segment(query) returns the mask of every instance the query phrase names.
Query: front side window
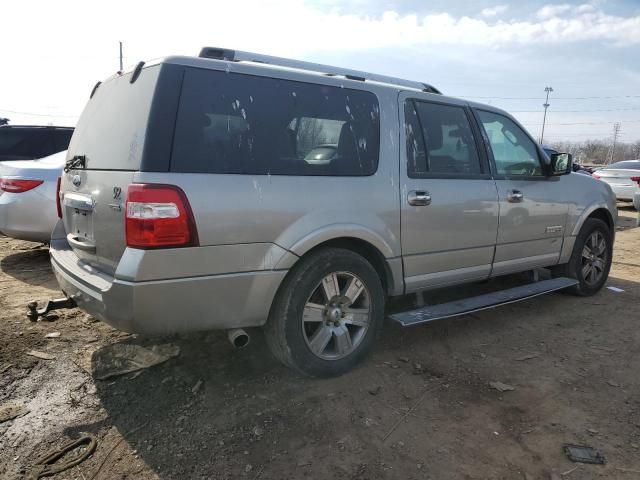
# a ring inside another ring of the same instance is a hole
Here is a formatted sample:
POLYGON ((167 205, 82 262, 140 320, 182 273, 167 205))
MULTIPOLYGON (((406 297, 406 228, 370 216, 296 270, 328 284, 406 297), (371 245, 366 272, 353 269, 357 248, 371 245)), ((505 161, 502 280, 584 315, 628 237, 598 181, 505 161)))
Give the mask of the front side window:
POLYGON ((188 69, 185 74, 176 127, 172 158, 172 171, 202 173, 363 176, 375 173, 378 164, 380 127, 377 97, 369 92, 270 78, 206 70, 188 69))
POLYGON ((526 135, 524 131, 508 118, 500 114, 479 110, 478 115, 483 128, 489 141, 495 162, 498 175, 515 176, 543 176, 537 149, 533 141, 526 135))
POLYGON ((410 101, 405 104, 405 122, 407 133, 408 172, 410 176, 418 176, 426 174, 465 175, 482 174, 480 162, 471 126, 463 107, 415 101, 410 101))

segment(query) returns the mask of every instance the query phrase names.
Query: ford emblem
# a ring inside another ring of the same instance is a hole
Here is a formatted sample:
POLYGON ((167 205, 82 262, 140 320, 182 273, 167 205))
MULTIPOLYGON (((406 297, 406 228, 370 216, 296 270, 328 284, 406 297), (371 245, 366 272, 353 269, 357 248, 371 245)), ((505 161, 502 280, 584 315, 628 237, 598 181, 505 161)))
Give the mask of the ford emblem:
POLYGON ((72 182, 75 187, 79 187, 81 183, 81 179, 80 175, 77 175, 77 174, 72 177, 72 182))

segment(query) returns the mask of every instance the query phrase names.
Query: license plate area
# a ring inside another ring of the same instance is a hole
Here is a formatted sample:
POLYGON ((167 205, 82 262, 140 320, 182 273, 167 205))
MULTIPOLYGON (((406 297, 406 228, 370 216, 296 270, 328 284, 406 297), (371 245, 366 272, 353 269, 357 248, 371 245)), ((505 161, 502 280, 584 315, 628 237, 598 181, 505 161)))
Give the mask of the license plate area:
POLYGON ((79 238, 83 238, 92 241, 94 240, 93 235, 93 223, 92 212, 75 208, 71 210, 70 227, 71 233, 79 238))

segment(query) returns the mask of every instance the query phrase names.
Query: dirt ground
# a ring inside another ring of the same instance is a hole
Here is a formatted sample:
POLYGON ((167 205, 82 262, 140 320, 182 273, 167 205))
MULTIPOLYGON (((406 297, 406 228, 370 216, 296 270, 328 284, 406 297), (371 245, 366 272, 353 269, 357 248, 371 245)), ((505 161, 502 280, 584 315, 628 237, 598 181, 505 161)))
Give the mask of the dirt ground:
MULTIPOLYGON (((48 249, 0 236, 0 405, 9 401, 27 407, 28 414, 0 424, 0 479, 23 478, 40 456, 87 432, 99 439, 95 453, 81 464, 52 478, 59 479, 434 479, 640 479, 640 235, 634 210, 622 207, 610 285, 625 291, 603 290, 591 299, 554 294, 467 316, 406 329, 389 321, 373 355, 355 371, 336 379, 314 380, 301 377, 273 361, 258 330, 253 333, 250 347, 235 351, 221 332, 166 338, 146 338, 120 333, 76 310, 61 311, 56 320, 31 323, 24 317, 28 300, 42 301, 59 295, 48 261, 48 249), (180 355, 143 372, 98 381, 87 370, 93 351, 113 343, 154 345, 170 342, 180 346, 180 355), (571 463, 561 449, 567 443, 592 445, 607 458, 604 466, 571 463), (488 385, 499 380, 515 389, 501 393, 488 385), (56 357, 47 361, 26 354, 32 349, 56 357), (56 331, 60 337, 45 338, 56 331)), ((486 284, 457 288, 457 293, 489 288, 486 284)), ((415 300, 412 296, 393 301, 392 310, 415 300)), ((439 292, 426 294, 427 302, 437 301, 439 292)))

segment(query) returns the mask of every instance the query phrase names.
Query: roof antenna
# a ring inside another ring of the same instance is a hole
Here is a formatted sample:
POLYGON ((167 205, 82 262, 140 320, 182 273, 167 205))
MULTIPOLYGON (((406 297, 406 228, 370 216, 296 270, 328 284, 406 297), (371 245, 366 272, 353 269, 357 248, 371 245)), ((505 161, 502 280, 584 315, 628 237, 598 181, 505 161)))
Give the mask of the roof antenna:
POLYGON ((117 73, 122 74, 123 70, 123 42, 121 41, 119 41, 119 66, 120 64, 119 72, 117 73))

